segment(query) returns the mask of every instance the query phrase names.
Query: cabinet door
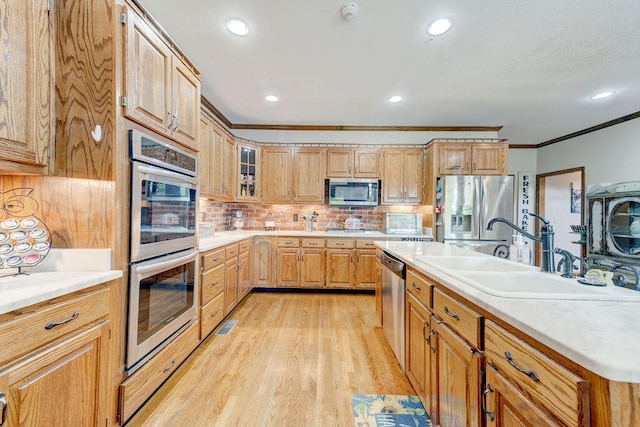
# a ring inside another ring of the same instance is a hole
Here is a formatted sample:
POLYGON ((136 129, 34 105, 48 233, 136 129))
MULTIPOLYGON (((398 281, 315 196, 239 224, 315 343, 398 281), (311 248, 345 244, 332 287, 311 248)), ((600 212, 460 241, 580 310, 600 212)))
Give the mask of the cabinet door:
POLYGON ((353 287, 354 279, 353 254, 353 250, 328 249, 326 252, 327 260, 326 283, 326 287, 349 288, 353 287))
POLYGON ((462 426, 471 427, 481 425, 480 416, 480 397, 482 356, 478 351, 472 348, 461 338, 445 325, 435 321, 433 325, 437 334, 436 342, 435 365, 435 374, 437 378, 437 387, 436 408, 431 409, 437 413, 437 422, 443 427, 453 426, 457 427, 462 426))
POLYGON ((321 149, 295 149, 293 159, 294 163, 293 170, 293 201, 306 203, 313 202, 324 202, 324 180, 325 172, 324 151, 321 149))
MULTIPOLYGON (((124 115, 165 135, 170 135, 173 121, 171 98, 172 53, 151 27, 130 9, 128 11, 127 38, 124 42, 126 51, 126 86, 125 90, 126 102, 124 109, 124 115)), ((199 110, 195 113, 199 116, 199 110)))
POLYGON ((174 138, 179 142, 188 147, 197 150, 198 124, 197 119, 200 113, 200 80, 180 59, 174 56, 172 63, 172 109, 173 121, 171 130, 174 138))
POLYGON ((278 286, 285 287, 299 287, 300 281, 299 249, 279 249, 277 257, 277 278, 278 286))
POLYGON ((212 169, 209 173, 211 174, 210 191, 210 195, 220 200, 224 197, 224 188, 226 181, 225 175, 226 147, 225 136, 221 129, 215 125, 212 125, 212 169))
POLYGON ((376 308, 376 312, 379 323, 382 324, 383 320, 382 313, 382 266, 379 260, 375 263, 376 284, 375 295, 376 308))
POLYGON ((376 274, 375 267, 377 259, 375 250, 355 250, 355 288, 368 288, 372 289, 375 288, 376 282, 376 274))
POLYGON ((53 100, 51 94, 52 59, 50 49, 51 35, 49 29, 49 17, 46 1, 5 0, 0 2, 0 40, 0 57, 4 59, 0 63, 0 123, 0 169, 31 173, 46 174, 47 154, 52 130, 50 123, 53 100))
POLYGON ((264 202, 289 202, 292 200, 291 184, 291 178, 293 174, 292 165, 292 157, 291 150, 287 149, 267 149, 263 149, 262 157, 263 185, 262 196, 264 202))
POLYGON ((353 150, 349 149, 327 149, 327 172, 326 174, 327 178, 345 178, 352 177, 353 173, 352 169, 353 161, 353 150))
POLYGON ((325 249, 315 249, 303 248, 301 251, 301 272, 300 285, 303 287, 324 288, 325 284, 325 249))
POLYGON ((354 177, 359 178, 376 178, 380 176, 379 171, 379 163, 378 150, 368 149, 354 150, 354 177))
POLYGON ((238 257, 234 257, 225 261, 225 270, 224 293, 224 312, 225 316, 234 309, 238 302, 238 257))
POLYGON ((382 203, 403 203, 404 201, 403 164, 404 166, 403 152, 399 150, 385 150, 383 156, 382 198, 382 203))
POLYGON ((199 174, 200 196, 211 196, 211 187, 213 163, 212 148, 213 141, 212 134, 213 134, 210 122, 206 118, 202 117, 200 121, 200 130, 198 138, 199 144, 198 143, 199 174))
POLYGON ((431 349, 430 345, 431 333, 431 314, 412 294, 406 293, 406 374, 424 405, 426 411, 431 415, 431 377, 430 373, 431 363, 431 349))
POLYGON ((254 287, 268 287, 273 286, 273 267, 272 244, 271 239, 265 238, 255 238, 251 249, 252 253, 251 261, 252 269, 252 283, 254 287))
POLYGON ((471 146, 464 144, 441 144, 439 148, 438 159, 438 172, 442 175, 449 175, 457 173, 464 174, 470 174, 471 172, 470 164, 471 160, 471 146))
POLYGON ((485 390, 483 394, 483 404, 485 421, 488 427, 500 427, 523 426, 549 427, 560 425, 538 407, 530 400, 516 387, 512 384, 491 365, 487 363, 486 368, 486 380, 485 390))
POLYGON ((238 144, 237 153, 237 161, 238 169, 236 175, 237 182, 236 195, 236 200, 256 201, 259 200, 260 172, 259 162, 260 160, 260 152, 257 147, 243 144, 238 144))
POLYGON ((422 201, 423 191, 423 150, 412 150, 404 153, 404 161, 403 165, 404 179, 404 195, 403 200, 405 203, 418 204, 422 201))
POLYGON ((235 199, 236 155, 236 145, 234 139, 227 135, 225 138, 224 151, 224 191, 224 200, 231 201, 235 199))
POLYGON ((41 352, 37 352, 0 373, 0 390, 6 391, 7 408, 6 412, 7 418, 4 426, 93 426, 104 425, 106 417, 107 366, 109 323, 103 322, 65 340, 41 352))
POLYGON ((477 175, 506 175, 507 153, 507 148, 506 144, 477 144, 472 147, 472 174, 477 175))
POLYGON ((244 252, 239 255, 238 260, 239 265, 238 284, 238 301, 242 300, 251 290, 251 279, 250 252, 244 252))

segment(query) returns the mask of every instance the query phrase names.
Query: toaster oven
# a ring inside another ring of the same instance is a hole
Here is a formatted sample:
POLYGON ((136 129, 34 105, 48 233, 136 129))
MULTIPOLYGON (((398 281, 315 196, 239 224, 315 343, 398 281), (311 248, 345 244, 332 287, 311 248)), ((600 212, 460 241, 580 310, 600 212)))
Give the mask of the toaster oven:
POLYGON ((422 214, 408 213, 385 213, 383 217, 383 232, 388 233, 417 234, 421 234, 422 228, 422 214))

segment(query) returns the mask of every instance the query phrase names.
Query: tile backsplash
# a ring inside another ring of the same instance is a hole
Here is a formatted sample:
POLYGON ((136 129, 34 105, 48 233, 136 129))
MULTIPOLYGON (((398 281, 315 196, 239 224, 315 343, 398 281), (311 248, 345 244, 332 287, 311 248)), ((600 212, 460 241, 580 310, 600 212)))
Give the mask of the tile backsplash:
POLYGON ((268 214, 272 214, 276 224, 276 230, 287 231, 301 231, 306 229, 302 211, 316 211, 319 215, 314 224, 314 230, 324 231, 332 229, 340 229, 344 227, 344 221, 352 215, 361 220, 362 229, 381 231, 383 212, 399 212, 422 213, 425 220, 424 226, 431 226, 432 206, 388 206, 366 207, 341 207, 325 205, 290 205, 256 204, 214 202, 206 199, 200 199, 200 221, 214 223, 216 231, 233 229, 233 218, 232 214, 239 210, 243 212, 245 230, 264 230, 264 223, 268 214), (297 214, 297 221, 294 219, 297 214))

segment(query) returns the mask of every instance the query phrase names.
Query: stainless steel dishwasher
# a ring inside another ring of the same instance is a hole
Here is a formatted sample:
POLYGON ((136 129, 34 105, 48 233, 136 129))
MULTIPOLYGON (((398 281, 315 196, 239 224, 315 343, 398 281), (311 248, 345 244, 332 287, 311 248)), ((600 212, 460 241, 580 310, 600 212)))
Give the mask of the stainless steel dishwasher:
POLYGON ((382 308, 383 330, 403 370, 405 370, 405 289, 406 267, 404 263, 387 252, 383 252, 380 256, 382 263, 382 308))

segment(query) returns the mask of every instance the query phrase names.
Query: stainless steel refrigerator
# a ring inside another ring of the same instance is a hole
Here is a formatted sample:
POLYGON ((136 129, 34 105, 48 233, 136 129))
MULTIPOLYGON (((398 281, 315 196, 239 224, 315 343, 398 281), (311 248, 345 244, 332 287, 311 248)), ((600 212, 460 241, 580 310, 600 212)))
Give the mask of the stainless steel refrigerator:
POLYGON ((508 255, 508 246, 511 242, 512 229, 501 223, 496 223, 492 230, 486 230, 487 222, 496 217, 501 217, 513 222, 514 210, 514 184, 512 176, 444 176, 438 179, 438 192, 442 209, 437 220, 437 241, 446 242, 481 252, 502 256, 508 255))

